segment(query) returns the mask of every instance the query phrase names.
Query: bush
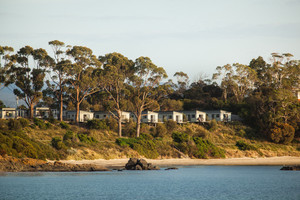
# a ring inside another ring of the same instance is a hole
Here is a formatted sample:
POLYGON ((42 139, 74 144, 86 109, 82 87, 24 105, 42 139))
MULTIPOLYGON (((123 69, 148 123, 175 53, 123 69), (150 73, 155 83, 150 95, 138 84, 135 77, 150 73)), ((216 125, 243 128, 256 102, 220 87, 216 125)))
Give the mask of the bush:
POLYGON ((172 134, 172 137, 174 141, 175 142, 179 143, 188 142, 189 139, 189 135, 185 133, 175 132, 172 134))
POLYGON ((21 123, 17 120, 15 119, 9 119, 8 124, 9 129, 11 130, 15 130, 16 131, 21 129, 22 127, 21 123))
POLYGON ((168 132, 172 133, 176 128, 177 126, 177 122, 176 122, 172 120, 169 120, 165 122, 165 125, 168 131, 168 132))
POLYGON ((23 127, 28 127, 30 123, 28 119, 22 118, 20 118, 19 121, 22 127, 25 128, 23 127))
POLYGON ((63 129, 70 129, 70 125, 63 121, 60 122, 60 127, 63 129))
POLYGON ((35 125, 39 127, 40 129, 45 130, 49 128, 50 126, 50 125, 48 122, 47 124, 42 120, 38 118, 34 118, 34 120, 33 120, 35 125))
POLYGON ((239 149, 243 151, 250 150, 257 150, 257 147, 256 149, 253 145, 249 144, 245 143, 247 142, 242 141, 238 141, 237 140, 236 145, 239 149))
POLYGON ((295 130, 291 125, 284 123, 275 123, 271 129, 270 130, 270 134, 269 132, 270 138, 273 142, 287 144, 291 142, 294 138, 295 130))
POLYGON ((209 122, 209 126, 208 130, 211 131, 215 131, 218 127, 217 121, 214 119, 209 122))
POLYGON ((70 131, 67 131, 63 137, 63 141, 72 140, 75 136, 73 132, 69 130, 70 131))
POLYGON ((87 123, 87 128, 92 129, 107 130, 109 130, 109 128, 104 120, 94 119, 93 120, 89 120, 87 123))
POLYGON ((86 143, 88 144, 97 142, 95 138, 87 135, 87 134, 80 133, 82 134, 77 134, 78 137, 81 142, 86 143))
POLYGON ((156 137, 164 137, 167 133, 167 129, 165 125, 161 123, 159 123, 155 126, 157 127, 153 130, 155 130, 153 135, 156 137))
POLYGON ((110 130, 117 132, 118 132, 118 124, 117 120, 112 117, 111 117, 109 118, 108 118, 105 120, 107 125, 108 125, 110 130))
POLYGON ((205 140, 199 137, 197 137, 193 138, 193 139, 198 149, 199 150, 195 152, 194 155, 197 158, 206 158, 208 157, 221 158, 219 157, 224 158, 225 156, 225 151, 219 148, 209 141, 207 140, 205 140))
POLYGON ((123 130, 122 128, 122 132, 123 136, 132 137, 134 137, 136 134, 136 123, 132 120, 129 121, 129 122, 125 124, 123 130))
POLYGON ((65 149, 66 148, 63 142, 62 143, 62 139, 59 137, 53 137, 51 142, 52 146, 58 150, 65 149))

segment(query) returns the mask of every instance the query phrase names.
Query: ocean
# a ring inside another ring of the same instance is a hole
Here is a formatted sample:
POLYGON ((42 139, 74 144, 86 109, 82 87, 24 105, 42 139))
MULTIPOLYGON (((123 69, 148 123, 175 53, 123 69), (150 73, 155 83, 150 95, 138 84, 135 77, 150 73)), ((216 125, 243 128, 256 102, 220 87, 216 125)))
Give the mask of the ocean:
POLYGON ((16 173, 4 173, 0 174, 0 200, 35 200, 33 199, 46 200, 75 200, 79 199, 92 200, 145 200, 194 200, 207 199, 229 200, 233 199, 244 200, 262 200, 266 199, 275 200, 300 200, 300 171, 281 171, 279 166, 185 166, 175 170, 141 171, 122 171, 100 172, 60 172, 16 173))

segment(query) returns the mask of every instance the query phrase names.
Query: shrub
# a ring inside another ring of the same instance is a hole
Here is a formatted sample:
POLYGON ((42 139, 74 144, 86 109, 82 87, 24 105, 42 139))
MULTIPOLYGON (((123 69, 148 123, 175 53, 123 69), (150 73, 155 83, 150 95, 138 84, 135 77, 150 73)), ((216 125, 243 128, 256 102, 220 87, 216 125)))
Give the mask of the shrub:
POLYGON ((169 120, 165 122, 165 125, 169 133, 170 132, 171 133, 172 132, 176 129, 177 125, 177 122, 176 122, 172 120, 169 120))
POLYGON ((243 151, 250 150, 257 150, 253 145, 249 144, 246 143, 246 142, 239 140, 241 141, 238 141, 237 140, 236 145, 239 149, 243 151))
POLYGON ((21 123, 17 120, 15 119, 9 119, 8 124, 9 129, 11 130, 15 130, 16 131, 21 129, 22 127, 21 123))
POLYGON ((189 135, 185 133, 175 132, 172 134, 172 137, 174 141, 175 142, 179 143, 188 142, 189 139, 189 135))
POLYGON ((37 118, 33 118, 35 119, 33 120, 35 125, 39 127, 41 129, 45 130, 49 128, 49 124, 48 126, 49 122, 47 125, 43 120, 37 118))
POLYGON ((20 118, 19 121, 22 127, 25 128, 23 127, 28 127, 30 123, 28 119, 22 118, 20 118))
POLYGON ((112 117, 111 117, 109 118, 108 118, 105 120, 107 125, 108 125, 110 130, 117 132, 118 130, 118 124, 117 120, 112 117))
POLYGON ((208 127, 209 131, 215 131, 218 127, 217 121, 214 119, 210 121, 209 124, 209 129, 208 127))
POLYGON ((157 137, 164 137, 167 133, 167 129, 165 125, 160 123, 159 122, 156 126, 154 133, 154 136, 157 137))
POLYGON ((109 128, 104 120, 94 119, 93 120, 89 120, 87 123, 87 128, 92 129, 108 130, 109 130, 109 128))
POLYGON ((73 132, 69 130, 70 131, 67 131, 63 137, 63 141, 70 140, 72 140, 75 136, 73 132))
POLYGON ((270 134, 269 132, 270 138, 273 142, 287 144, 291 142, 294 138, 295 130, 291 125, 284 123, 275 123, 271 129, 270 130, 270 134))
POLYGON ((70 125, 63 121, 60 122, 60 127, 63 129, 70 129, 70 125))
POLYGON ((122 132, 123 136, 132 137, 134 137, 136 133, 136 123, 132 120, 129 121, 129 122, 125 124, 123 130, 122 128, 122 132))
POLYGON ((198 151, 194 153, 194 156, 197 158, 204 158, 211 157, 218 158, 222 157, 223 159, 225 156, 225 151, 219 148, 209 141, 207 140, 205 140, 199 137, 194 137, 193 139, 198 149, 198 151))
POLYGON ((59 137, 53 137, 51 142, 52 146, 58 150, 65 149, 65 147, 64 143, 63 143, 61 138, 59 137))
POLYGON ((86 134, 80 133, 82 134, 77 134, 78 137, 80 141, 84 143, 88 143, 88 144, 97 142, 95 138, 87 135, 88 134, 86 134))

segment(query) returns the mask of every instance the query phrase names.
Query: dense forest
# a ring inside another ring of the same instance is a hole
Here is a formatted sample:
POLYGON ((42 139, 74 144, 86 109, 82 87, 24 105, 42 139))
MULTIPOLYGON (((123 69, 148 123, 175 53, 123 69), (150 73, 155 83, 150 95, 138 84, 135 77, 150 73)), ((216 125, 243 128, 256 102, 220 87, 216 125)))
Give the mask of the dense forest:
POLYGON ((1 63, 0 70, 0 87, 13 86, 15 95, 26 103, 27 107, 30 111, 30 118, 33 118, 33 110, 35 106, 46 106, 60 110, 60 118, 62 122, 62 110, 76 110, 78 115, 79 110, 108 111, 114 111, 114 116, 118 123, 118 135, 122 137, 121 111, 129 111, 133 112, 137 120, 135 127, 135 137, 141 137, 141 122, 142 112, 146 110, 157 111, 163 111, 225 109, 239 115, 243 119, 243 123, 253 129, 253 136, 277 143, 287 144, 300 137, 300 103, 295 94, 300 89, 300 61, 292 59, 293 55, 288 53, 282 54, 272 53, 270 64, 261 57, 253 58, 248 65, 236 63, 216 67, 216 73, 209 79, 201 79, 191 82, 187 74, 183 72, 177 72, 169 80, 165 69, 154 64, 149 57, 140 57, 135 60, 131 60, 121 54, 116 52, 98 56, 94 55, 92 50, 83 46, 69 46, 60 41, 55 40, 48 42, 54 52, 49 53, 42 48, 34 49, 29 46, 22 47, 16 53, 12 47, 0 46, 1 63))

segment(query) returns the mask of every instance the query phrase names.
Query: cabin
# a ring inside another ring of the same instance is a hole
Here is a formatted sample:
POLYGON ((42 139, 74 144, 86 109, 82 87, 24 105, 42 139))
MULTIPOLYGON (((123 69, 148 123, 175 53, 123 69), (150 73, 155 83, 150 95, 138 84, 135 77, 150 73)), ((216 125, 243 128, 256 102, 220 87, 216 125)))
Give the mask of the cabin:
POLYGON ((186 115, 188 123, 189 122, 193 122, 191 123, 200 122, 206 122, 206 113, 201 111, 195 110, 191 110, 193 111, 182 111, 183 114, 186 115))
POLYGON ((164 122, 170 120, 176 121, 178 123, 183 123, 183 113, 174 111, 160 111, 159 114, 159 120, 160 122, 164 122))
MULTIPOLYGON (((158 113, 156 112, 148 111, 144 111, 142 112, 141 123, 158 123, 158 113)), ((131 118, 135 121, 137 121, 137 120, 134 114, 132 112, 131 114, 131 118)))
MULTIPOLYGON (((117 112, 116 111, 112 112, 104 111, 95 111, 94 114, 94 119, 98 119, 103 120, 107 118, 113 117, 113 115, 117 115, 117 112)), ((121 111, 121 115, 122 123, 125 123, 129 121, 130 119, 130 114, 131 114, 130 112, 122 111, 121 111)))
MULTIPOLYGON (((81 122, 87 122, 88 120, 92 120, 94 117, 94 113, 92 112, 80 110, 79 113, 79 120, 77 121, 81 122)), ((70 121, 76 121, 75 118, 76 120, 76 110, 74 111, 66 111, 66 115, 65 120, 70 121)))
POLYGON ((205 111, 207 115, 207 120, 211 120, 215 119, 217 121, 222 121, 227 122, 231 121, 231 112, 230 112, 223 110, 211 110, 209 111, 205 111))
POLYGON ((44 119, 49 118, 50 114, 50 108, 48 107, 36 107, 34 110, 34 117, 44 119))
POLYGON ((3 119, 12 119, 17 117, 17 113, 16 108, 2 108, 1 111, 0 118, 3 119))
POLYGON ((58 109, 51 109, 50 115, 52 115, 54 119, 59 119, 59 115, 60 113, 58 109))

